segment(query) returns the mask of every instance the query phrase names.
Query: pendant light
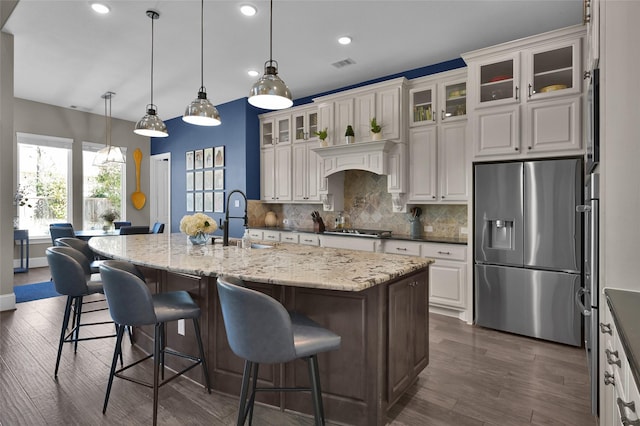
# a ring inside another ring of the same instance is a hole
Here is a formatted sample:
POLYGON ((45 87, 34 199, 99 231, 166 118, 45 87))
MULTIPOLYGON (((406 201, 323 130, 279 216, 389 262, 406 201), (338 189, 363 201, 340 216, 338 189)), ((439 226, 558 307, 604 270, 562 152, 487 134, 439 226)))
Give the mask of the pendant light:
POLYGON ((270 1, 270 59, 265 64, 264 71, 264 75, 252 86, 248 100, 250 104, 258 108, 275 110, 288 108, 293 105, 291 92, 284 82, 278 77, 277 62, 272 59, 272 24, 273 0, 270 1))
POLYGON ((217 126, 221 124, 220 116, 216 108, 207 98, 206 89, 203 82, 203 35, 204 31, 203 26, 204 4, 204 0, 201 0, 201 85, 196 99, 187 106, 182 120, 191 124, 203 126, 217 126))
POLYGON ((110 91, 109 90, 100 97, 105 100, 105 147, 99 150, 94 157, 93 166, 105 166, 112 163, 125 163, 125 158, 119 146, 112 146, 111 141, 111 100, 115 93, 110 91))
POLYGON ((146 14, 151 20, 151 103, 147 105, 147 114, 140 120, 136 124, 134 131, 134 133, 144 136, 153 137, 168 137, 168 132, 166 126, 162 120, 157 116, 156 109, 156 105, 153 104, 153 53, 154 31, 154 20, 159 19, 159 13, 153 10, 147 10, 146 14))

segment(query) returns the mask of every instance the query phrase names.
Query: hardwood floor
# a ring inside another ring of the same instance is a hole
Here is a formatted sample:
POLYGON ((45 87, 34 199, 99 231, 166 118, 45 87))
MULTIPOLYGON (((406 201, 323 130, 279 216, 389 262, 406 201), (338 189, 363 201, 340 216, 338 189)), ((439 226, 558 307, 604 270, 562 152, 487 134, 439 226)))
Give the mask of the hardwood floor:
MULTIPOLYGON (((537 340, 467 325, 455 319, 433 314, 430 318, 430 362, 415 384, 391 410, 388 423, 395 426, 444 425, 596 425, 595 419, 590 415, 589 388, 586 358, 582 349, 537 340)), ((114 338, 81 342, 75 357, 70 344, 64 346, 58 382, 52 379, 64 301, 63 296, 19 304, 17 310, 0 314, 0 425, 139 425, 151 423, 152 390, 119 379, 115 380, 106 416, 101 412, 114 338)), ((159 423, 163 425, 234 425, 237 405, 235 398, 219 394, 208 394, 198 385, 181 377, 160 389, 159 423)), ((254 425, 312 425, 312 419, 292 413, 283 413, 268 407, 256 406, 254 425)), ((141 353, 126 341, 124 347, 125 362, 135 359, 141 353)), ((47 267, 38 275, 31 282, 48 280, 47 267)), ((112 332, 111 326, 102 326, 86 333, 112 332)), ((152 371, 145 365, 140 372, 148 378, 152 371)), ((108 313, 93 313, 93 319, 108 313)))

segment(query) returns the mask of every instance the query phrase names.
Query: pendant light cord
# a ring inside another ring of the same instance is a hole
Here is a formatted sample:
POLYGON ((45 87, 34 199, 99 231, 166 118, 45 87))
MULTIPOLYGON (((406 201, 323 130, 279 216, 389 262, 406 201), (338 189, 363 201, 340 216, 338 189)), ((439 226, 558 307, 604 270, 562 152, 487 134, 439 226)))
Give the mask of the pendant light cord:
POLYGON ((204 80, 203 73, 204 75, 203 66, 203 61, 204 61, 203 57, 204 53, 203 52, 204 26, 203 21, 204 23, 203 13, 204 15, 204 0, 201 0, 201 91, 204 91, 204 80))
POLYGON ((152 12, 154 13, 150 16, 152 25, 151 26, 151 48, 152 46, 151 53, 151 76, 150 80, 151 84, 151 94, 150 98, 151 102, 151 108, 153 108, 153 79, 154 71, 153 73, 154 67, 154 28, 155 12, 152 12))
POLYGON ((272 53, 272 26, 273 6, 273 0, 271 0, 270 3, 270 61, 269 61, 271 66, 273 64, 272 53))

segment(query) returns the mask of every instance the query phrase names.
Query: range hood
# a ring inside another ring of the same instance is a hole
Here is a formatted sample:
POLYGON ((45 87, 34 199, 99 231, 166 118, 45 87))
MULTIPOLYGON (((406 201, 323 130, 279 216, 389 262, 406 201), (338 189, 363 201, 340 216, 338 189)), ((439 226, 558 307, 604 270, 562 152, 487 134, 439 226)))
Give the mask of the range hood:
POLYGON ((320 173, 322 182, 320 189, 321 200, 325 211, 335 211, 343 196, 342 192, 344 173, 339 173, 349 170, 361 170, 387 176, 387 190, 392 195, 393 212, 406 212, 405 192, 407 183, 406 172, 406 144, 389 140, 381 140, 314 148, 312 149, 321 159, 321 169, 320 173))
POLYGON ((385 175, 389 174, 388 160, 388 155, 392 148, 396 147, 396 143, 388 140, 383 140, 379 141, 372 141, 315 148, 311 149, 322 158, 322 167, 321 176, 325 178, 335 173, 347 170, 355 170, 353 169, 368 171, 380 175, 385 175))

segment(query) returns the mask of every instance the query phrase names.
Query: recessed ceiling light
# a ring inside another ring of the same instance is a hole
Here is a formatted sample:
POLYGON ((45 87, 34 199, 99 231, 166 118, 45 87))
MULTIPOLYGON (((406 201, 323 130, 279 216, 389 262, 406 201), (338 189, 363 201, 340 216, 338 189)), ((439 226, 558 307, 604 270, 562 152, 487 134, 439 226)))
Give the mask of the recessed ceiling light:
POLYGON ((259 75, 259 72, 255 70, 250 70, 246 73, 251 77, 255 77, 259 75))
POLYGON ((255 6, 246 4, 244 6, 243 4, 240 8, 241 13, 246 16, 254 16, 257 12, 257 10, 255 6))
POLYGON ((110 8, 106 5, 102 3, 91 3, 91 8, 96 12, 100 14, 106 14, 110 12, 110 8))
POLYGON ((342 36, 338 38, 338 42, 343 45, 347 45, 351 43, 352 40, 351 37, 347 36, 342 36))

